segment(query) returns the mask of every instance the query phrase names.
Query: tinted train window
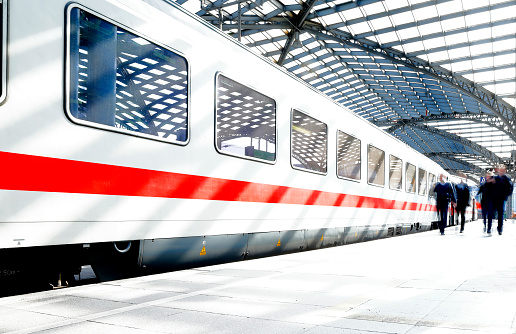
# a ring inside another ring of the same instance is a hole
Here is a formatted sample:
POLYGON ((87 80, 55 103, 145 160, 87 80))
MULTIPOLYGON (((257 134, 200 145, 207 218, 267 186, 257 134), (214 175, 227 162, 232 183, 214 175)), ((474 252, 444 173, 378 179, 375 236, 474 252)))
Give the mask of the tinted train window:
POLYGON ((321 173, 327 173, 327 125, 324 123, 297 110, 292 110, 291 137, 291 163, 294 168, 321 173))
POLYGON ((418 170, 419 188, 419 192, 418 190, 419 195, 425 195, 427 190, 427 172, 424 170, 420 168, 418 170))
POLYGON ((73 120, 79 123, 169 142, 186 143, 188 139, 188 64, 184 57, 101 18, 76 7, 71 7, 69 13, 69 25, 70 33, 68 46, 69 50, 69 113, 73 120))
POLYGON ((337 132, 337 173, 338 177, 347 178, 355 180, 361 180, 361 141, 353 136, 347 134, 339 130, 337 132))
POLYGON ((401 190, 402 188, 402 164, 403 164, 402 160, 390 154, 389 182, 390 189, 401 190))
POLYGON ((371 145, 368 145, 368 183, 376 185, 384 186, 385 182, 385 152, 371 145))
POLYGON ((276 159, 276 104, 274 100, 248 87, 228 78, 219 73, 216 78, 216 147, 221 153, 274 163, 276 159))
POLYGON ((1 17, 0 32, 1 40, 0 44, 1 52, 0 66, 1 74, 0 72, 1 77, 0 82, 0 104, 6 97, 6 93, 7 89, 6 84, 7 71, 6 67, 7 47, 7 0, 2 0, 4 1, 0 1, 0 19, 1 17))
POLYGON ((416 167, 413 165, 407 162, 406 167, 406 191, 410 193, 415 193, 416 189, 416 167))
POLYGON ((433 197, 434 195, 434 188, 436 184, 436 177, 434 174, 430 173, 429 172, 429 177, 428 181, 429 187, 428 195, 429 197, 433 197))

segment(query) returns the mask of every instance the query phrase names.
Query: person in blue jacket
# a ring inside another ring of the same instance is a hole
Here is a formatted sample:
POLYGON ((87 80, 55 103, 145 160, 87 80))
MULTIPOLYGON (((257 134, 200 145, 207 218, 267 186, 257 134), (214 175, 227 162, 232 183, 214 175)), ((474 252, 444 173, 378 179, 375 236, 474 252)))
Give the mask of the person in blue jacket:
POLYGON ((440 174, 439 181, 435 186, 434 191, 436 195, 436 206, 438 214, 440 218, 439 227, 441 235, 444 235, 444 230, 447 225, 447 219, 448 209, 450 201, 455 208, 456 204, 456 197, 455 193, 454 188, 450 183, 446 182, 444 174, 440 174))
POLYGON ((498 215, 498 223, 497 230, 500 236, 502 233, 503 228, 504 212, 504 207, 508 197, 512 194, 513 190, 513 185, 509 176, 506 175, 506 169, 505 165, 499 165, 496 169, 497 174, 494 178, 493 204, 494 210, 498 215))
POLYGON ((460 233, 463 233, 465 224, 465 212, 467 207, 470 206, 470 190, 468 185, 464 181, 466 176, 462 173, 460 180, 461 182, 455 186, 456 200, 457 200, 456 205, 456 212, 460 215, 461 225, 460 233))
POLYGON ((493 203, 495 182, 494 175, 492 171, 488 170, 485 175, 485 180, 480 185, 478 191, 478 195, 481 196, 480 202, 482 211, 484 228, 484 232, 491 233, 492 222, 494 214, 494 210, 493 203))

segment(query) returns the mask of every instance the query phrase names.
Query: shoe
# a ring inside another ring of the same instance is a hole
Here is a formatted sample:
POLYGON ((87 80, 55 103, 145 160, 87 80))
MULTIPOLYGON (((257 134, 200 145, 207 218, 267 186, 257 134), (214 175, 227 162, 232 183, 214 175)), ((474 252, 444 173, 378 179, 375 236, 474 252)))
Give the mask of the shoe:
POLYGON ((441 235, 444 235, 444 232, 441 232, 441 235))
POLYGON ((487 231, 488 234, 491 234, 491 230, 489 228, 487 231))
POLYGON ((484 226, 483 231, 485 234, 486 231, 486 227, 484 226))
POLYGON ((463 233, 463 230, 460 230, 460 233, 463 233))

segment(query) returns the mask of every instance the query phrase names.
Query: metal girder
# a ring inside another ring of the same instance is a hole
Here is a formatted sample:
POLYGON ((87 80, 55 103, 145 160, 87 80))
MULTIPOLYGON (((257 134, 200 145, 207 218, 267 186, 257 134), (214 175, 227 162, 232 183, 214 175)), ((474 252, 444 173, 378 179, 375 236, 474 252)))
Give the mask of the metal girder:
POLYGON ((282 66, 295 40, 298 39, 299 41, 299 31, 301 31, 305 23, 307 17, 317 1, 318 0, 308 0, 303 4, 303 8, 296 16, 293 21, 295 25, 291 31, 289 32, 287 42, 286 42, 278 61, 278 65, 282 66))
POLYGON ((411 123, 412 124, 407 124, 407 126, 431 133, 451 140, 462 144, 468 147, 477 152, 486 159, 485 161, 490 164, 495 165, 503 163, 503 160, 491 151, 484 147, 480 145, 469 140, 451 133, 437 129, 432 127, 411 123))
POLYGON ((429 121, 440 121, 461 120, 465 120, 489 125, 501 131, 508 136, 514 141, 516 142, 516 137, 514 134, 500 118, 496 116, 484 114, 477 114, 470 113, 466 114, 454 114, 434 115, 424 116, 420 118, 404 119, 397 121, 377 121, 372 123, 378 126, 391 126, 384 131, 392 134, 397 129, 407 125, 425 123, 429 121))
POLYGON ((401 52, 391 49, 384 49, 376 43, 366 40, 357 40, 349 34, 338 30, 326 31, 314 30, 307 27, 304 29, 315 35, 340 42, 344 45, 354 47, 372 54, 377 55, 389 60, 394 63, 402 64, 416 71, 424 73, 461 91, 466 93, 487 107, 495 114, 500 117, 514 137, 516 137, 516 109, 497 97, 496 95, 483 88, 479 87, 473 82, 464 78, 456 76, 450 71, 440 67, 434 67, 423 60, 415 58, 409 58, 401 52))
MULTIPOLYGON (((454 162, 458 164, 461 164, 469 168, 469 170, 465 169, 461 171, 467 172, 469 172, 473 171, 479 174, 479 175, 483 175, 485 172, 485 170, 477 166, 466 161, 461 160, 456 158, 455 154, 449 153, 439 153, 434 152, 430 153, 424 153, 424 155, 430 158, 440 158, 448 160, 454 162)), ((449 168, 445 168, 445 170, 450 171, 460 171, 462 170, 455 169, 449 168)))

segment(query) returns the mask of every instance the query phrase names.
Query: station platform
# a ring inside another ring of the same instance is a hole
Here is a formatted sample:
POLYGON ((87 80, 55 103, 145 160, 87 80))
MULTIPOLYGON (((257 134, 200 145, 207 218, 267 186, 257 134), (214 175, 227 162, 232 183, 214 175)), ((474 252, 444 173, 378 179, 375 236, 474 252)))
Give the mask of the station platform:
POLYGON ((129 279, 10 297, 0 298, 0 333, 211 333, 340 333, 461 333, 516 333, 516 224, 512 219, 505 222, 503 235, 483 233, 481 220, 467 223, 464 234, 455 226, 447 228, 444 237, 435 230, 417 234, 331 248, 129 279))

